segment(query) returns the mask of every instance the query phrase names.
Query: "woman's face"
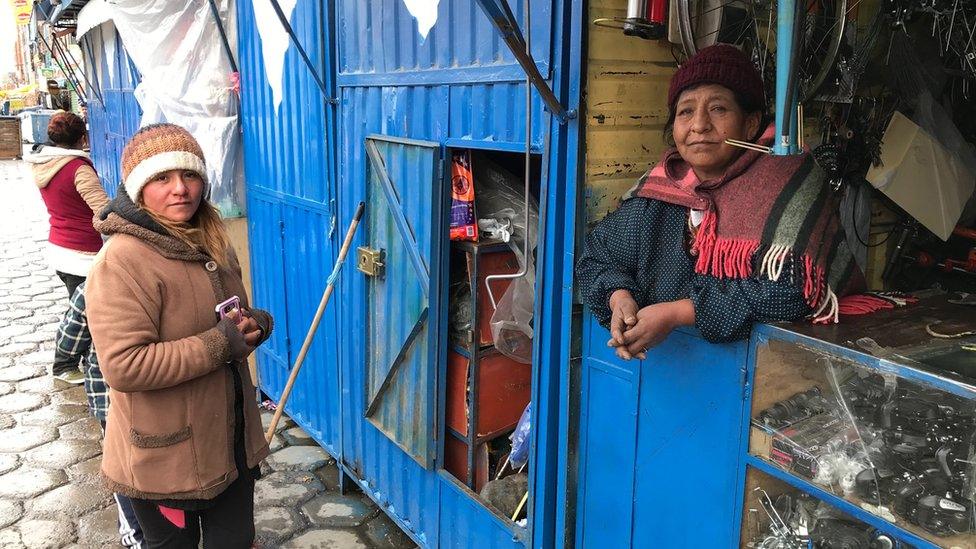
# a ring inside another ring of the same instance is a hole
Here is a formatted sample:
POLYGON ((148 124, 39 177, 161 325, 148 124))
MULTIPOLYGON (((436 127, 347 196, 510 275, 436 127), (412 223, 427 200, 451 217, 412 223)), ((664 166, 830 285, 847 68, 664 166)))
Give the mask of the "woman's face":
POLYGON ((701 181, 722 177, 725 170, 742 150, 725 143, 726 139, 748 140, 756 134, 760 121, 759 113, 745 114, 736 101, 733 92, 723 86, 715 84, 706 84, 681 92, 676 105, 673 132, 676 147, 680 155, 692 168, 701 181))
POLYGON ((142 202, 146 208, 171 221, 178 222, 188 222, 196 212, 201 202, 204 185, 203 180, 200 175, 193 171, 183 170, 170 170, 156 175, 146 183, 142 190, 142 202))

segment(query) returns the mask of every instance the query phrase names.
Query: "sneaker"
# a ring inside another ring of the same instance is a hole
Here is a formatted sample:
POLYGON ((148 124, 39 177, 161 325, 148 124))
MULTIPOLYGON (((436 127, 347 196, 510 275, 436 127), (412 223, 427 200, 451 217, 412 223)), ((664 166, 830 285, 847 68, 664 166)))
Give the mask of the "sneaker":
POLYGON ((55 375, 53 377, 63 382, 74 385, 78 385, 83 384, 85 378, 83 373, 75 368, 55 375))

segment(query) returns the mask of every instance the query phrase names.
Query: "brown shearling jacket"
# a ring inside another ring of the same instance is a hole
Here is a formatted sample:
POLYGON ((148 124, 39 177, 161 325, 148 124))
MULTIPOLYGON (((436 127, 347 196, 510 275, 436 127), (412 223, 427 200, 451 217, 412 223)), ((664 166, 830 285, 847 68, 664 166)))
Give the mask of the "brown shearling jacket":
MULTIPOLYGON (((231 362, 228 340, 216 326, 215 305, 233 295, 240 296, 242 306, 248 306, 237 258, 231 254, 228 268, 219 267, 211 259, 170 236, 153 231, 111 212, 95 224, 96 230, 112 236, 96 258, 88 278, 86 294, 88 321, 103 374, 112 391, 103 451, 102 472, 109 489, 135 498, 182 500, 213 499, 238 477, 234 454, 235 391, 231 368, 240 372, 245 421, 244 442, 247 468, 255 467, 269 454, 245 360, 231 362)), ((253 313, 268 337, 271 329, 270 314, 254 309, 253 313)))

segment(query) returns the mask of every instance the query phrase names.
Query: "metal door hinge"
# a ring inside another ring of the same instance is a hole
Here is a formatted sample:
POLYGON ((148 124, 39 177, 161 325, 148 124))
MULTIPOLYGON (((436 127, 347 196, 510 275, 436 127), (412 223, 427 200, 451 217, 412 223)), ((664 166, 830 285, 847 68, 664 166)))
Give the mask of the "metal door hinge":
POLYGON ((368 276, 382 278, 385 271, 385 266, 383 262, 385 258, 385 253, 383 249, 377 250, 362 246, 357 248, 357 269, 368 276))

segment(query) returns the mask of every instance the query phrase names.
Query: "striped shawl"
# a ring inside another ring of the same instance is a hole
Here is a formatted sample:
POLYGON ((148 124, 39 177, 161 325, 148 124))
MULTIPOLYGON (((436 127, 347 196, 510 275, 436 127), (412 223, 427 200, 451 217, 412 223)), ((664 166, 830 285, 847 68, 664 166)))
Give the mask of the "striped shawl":
MULTIPOLYGON (((777 281, 786 275, 802 285, 804 298, 812 309, 814 322, 837 322, 841 307, 839 297, 861 291, 865 281, 847 244, 838 213, 839 198, 828 185, 823 171, 809 153, 792 156, 773 156, 749 150, 744 151, 720 179, 699 181, 694 172, 674 148, 664 153, 661 161, 641 178, 625 196, 650 198, 706 212, 691 245, 691 253, 697 256, 695 271, 722 279, 764 277, 777 281)), ((768 130, 760 141, 771 141, 772 135, 768 130)))

